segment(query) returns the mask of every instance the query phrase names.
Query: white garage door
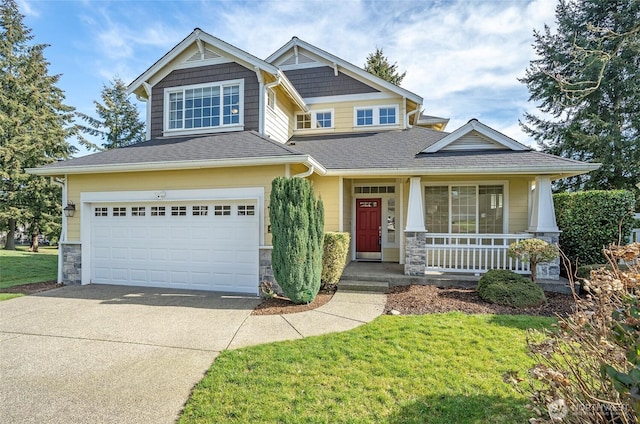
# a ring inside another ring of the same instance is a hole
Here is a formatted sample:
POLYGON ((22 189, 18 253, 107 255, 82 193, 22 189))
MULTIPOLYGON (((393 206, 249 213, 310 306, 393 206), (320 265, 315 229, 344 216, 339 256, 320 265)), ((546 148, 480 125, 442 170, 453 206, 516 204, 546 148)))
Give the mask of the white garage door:
POLYGON ((200 290, 257 293, 258 277, 259 216, 255 201, 178 202, 92 204, 91 210, 91 279, 93 283, 179 288, 200 290))

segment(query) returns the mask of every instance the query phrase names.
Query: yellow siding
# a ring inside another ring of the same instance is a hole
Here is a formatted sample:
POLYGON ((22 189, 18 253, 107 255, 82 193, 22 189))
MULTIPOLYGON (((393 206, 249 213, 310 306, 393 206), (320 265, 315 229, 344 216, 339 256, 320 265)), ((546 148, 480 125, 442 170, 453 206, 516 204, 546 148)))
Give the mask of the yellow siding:
POLYGON ((339 231, 339 218, 340 214, 339 207, 339 200, 340 192, 339 185, 340 181, 339 177, 321 177, 315 174, 310 179, 313 183, 316 196, 320 196, 324 204, 325 220, 324 231, 339 231))
POLYGON ((393 262, 398 263, 399 261, 399 248, 384 248, 383 251, 383 261, 386 262, 393 262))
MULTIPOLYGON (((265 196, 264 227, 266 232, 269 223, 268 208, 272 178, 284 175, 284 165, 274 166, 244 167, 174 171, 163 171, 103 174, 70 175, 68 183, 68 198, 78 204, 80 200, 80 193, 86 192, 165 190, 200 189, 246 187, 265 187, 265 196)), ((80 219, 81 211, 77 210, 73 218, 68 219, 68 241, 80 241, 80 219)), ((265 244, 271 245, 271 234, 265 233, 265 244)))

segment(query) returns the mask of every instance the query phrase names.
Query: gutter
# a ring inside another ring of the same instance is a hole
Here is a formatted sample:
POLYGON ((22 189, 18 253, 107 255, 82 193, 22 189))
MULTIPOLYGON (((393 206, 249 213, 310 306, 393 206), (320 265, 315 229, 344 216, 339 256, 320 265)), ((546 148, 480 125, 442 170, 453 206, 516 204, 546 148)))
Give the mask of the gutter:
POLYGON ((326 174, 326 169, 310 155, 291 155, 287 156, 257 157, 227 159, 180 161, 167 162, 167 161, 157 162, 122 164, 95 165, 73 166, 63 166, 36 168, 28 168, 25 170, 28 174, 48 176, 57 176, 65 174, 85 174, 108 173, 131 172, 154 171, 182 170, 187 169, 202 169, 223 167, 267 165, 294 164, 302 163, 310 166, 314 166, 316 172, 321 175, 326 174))
MULTIPOLYGON (((63 265, 62 247, 62 243, 66 241, 67 225, 67 218, 62 210, 62 226, 60 236, 58 242, 58 259, 57 282, 59 284, 61 284, 63 279, 62 275, 63 265)), ((67 190, 66 181, 67 181, 66 176, 62 179, 58 179, 51 176, 51 183, 52 183, 62 188, 62 202, 63 208, 67 202, 67 190)))
POLYGON ((280 75, 276 75, 276 80, 270 83, 263 84, 262 78, 260 81, 261 88, 260 93, 260 108, 262 112, 260 116, 259 129, 260 133, 266 136, 265 132, 266 120, 266 114, 268 99, 268 90, 276 86, 281 84, 281 79, 280 75))
MULTIPOLYGON (((405 128, 411 129, 413 126, 409 124, 409 120, 410 116, 417 114, 420 110, 422 105, 420 104, 418 104, 414 110, 410 112, 406 113, 405 122, 405 128)), ((406 97, 405 100, 405 107, 406 105, 406 97)), ((417 119, 416 117, 416 121, 417 123, 417 119)))

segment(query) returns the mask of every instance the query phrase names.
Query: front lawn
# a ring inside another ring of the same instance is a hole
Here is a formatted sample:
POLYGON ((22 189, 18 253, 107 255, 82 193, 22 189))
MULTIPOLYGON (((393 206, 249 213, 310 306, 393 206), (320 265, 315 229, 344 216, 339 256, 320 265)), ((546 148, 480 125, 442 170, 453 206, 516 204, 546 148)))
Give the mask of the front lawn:
POLYGON ((58 263, 57 255, 58 249, 51 247, 40 247, 39 252, 35 253, 29 252, 26 247, 19 247, 20 250, 13 251, 0 249, 0 289, 26 284, 57 280, 57 267, 58 263))
POLYGON ((222 352, 210 369, 207 375, 195 388, 180 419, 181 423, 201 422, 364 423, 382 422, 397 423, 503 423, 526 422, 531 413, 525 409, 526 399, 502 381, 503 373, 512 370, 525 370, 533 364, 525 352, 526 328, 552 325, 554 318, 494 315, 469 315, 453 313, 411 316, 383 316, 368 324, 351 331, 222 352))

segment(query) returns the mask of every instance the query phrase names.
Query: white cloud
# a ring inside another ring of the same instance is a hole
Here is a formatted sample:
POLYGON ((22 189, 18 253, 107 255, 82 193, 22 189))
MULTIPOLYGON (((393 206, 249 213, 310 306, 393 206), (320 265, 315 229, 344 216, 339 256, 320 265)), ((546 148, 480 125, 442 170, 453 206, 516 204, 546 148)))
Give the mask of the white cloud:
POLYGON ((21 13, 26 16, 37 17, 40 15, 40 11, 36 8, 34 6, 31 1, 27 0, 17 0, 16 2, 18 6, 20 13, 21 13))

